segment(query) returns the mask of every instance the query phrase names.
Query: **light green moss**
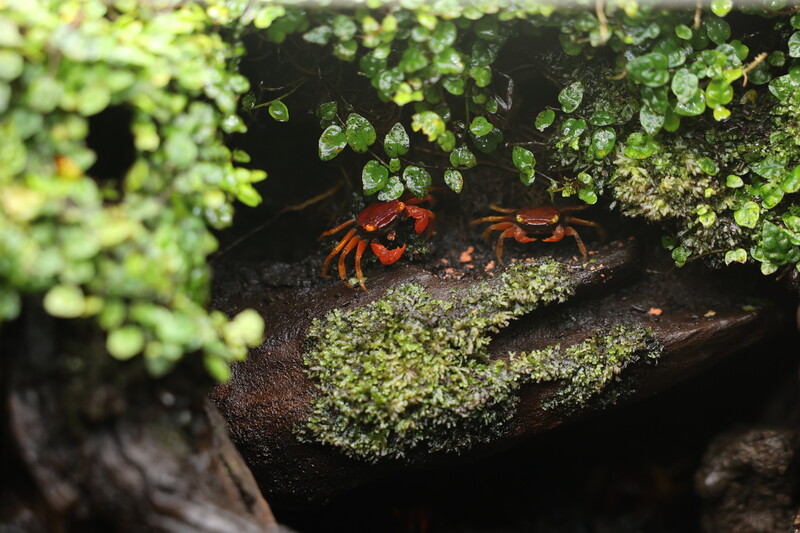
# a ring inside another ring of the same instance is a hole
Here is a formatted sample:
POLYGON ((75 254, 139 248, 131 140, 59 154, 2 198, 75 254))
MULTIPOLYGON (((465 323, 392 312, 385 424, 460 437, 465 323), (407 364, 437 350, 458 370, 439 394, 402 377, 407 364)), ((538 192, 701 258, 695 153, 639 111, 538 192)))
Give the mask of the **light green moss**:
POLYGON ((487 348, 492 334, 542 304, 564 301, 573 292, 574 282, 562 264, 549 261, 515 265, 502 275, 443 300, 433 298, 419 285, 409 283, 389 291, 385 297, 367 306, 352 310, 334 310, 323 320, 314 322, 308 333, 309 348, 305 358, 308 374, 319 387, 306 428, 308 437, 337 447, 349 455, 373 461, 383 457, 404 457, 412 448, 431 452, 460 450, 496 437, 513 414, 520 385, 532 381, 565 380, 565 384, 551 406, 582 403, 598 392, 647 346, 648 332, 619 328, 565 350, 555 347, 527 354, 511 355, 509 360, 491 360, 487 348))

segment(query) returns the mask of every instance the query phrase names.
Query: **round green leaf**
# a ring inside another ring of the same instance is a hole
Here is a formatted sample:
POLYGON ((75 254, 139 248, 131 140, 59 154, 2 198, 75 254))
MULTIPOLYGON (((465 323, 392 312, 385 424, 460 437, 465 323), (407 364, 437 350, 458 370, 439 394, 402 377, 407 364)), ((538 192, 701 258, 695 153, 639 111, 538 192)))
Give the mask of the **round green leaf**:
POLYGON ((545 109, 538 114, 535 120, 535 126, 539 131, 543 131, 552 124, 555 118, 555 112, 551 109, 545 109))
POLYGON ((561 90, 558 96, 558 99, 562 106, 563 112, 570 113, 576 110, 579 106, 582 100, 584 92, 584 87, 582 83, 578 81, 573 83, 561 90))
POLYGON ((468 149, 466 145, 462 144, 453 150, 450 154, 450 161, 452 166, 456 167, 473 168, 477 163, 475 155, 468 149))
POLYGON ((271 103, 268 110, 271 117, 279 122, 287 122, 289 119, 289 111, 286 105, 280 100, 276 100, 271 103))
POLYGON ((530 178, 532 178, 535 172, 535 166, 536 162, 534 154, 530 151, 520 146, 514 146, 512 153, 512 160, 514 164, 522 173, 530 178))
POLYGON ((762 185, 759 191, 762 199, 762 206, 766 209, 771 209, 777 205, 784 198, 784 192, 777 184, 771 183, 767 183, 762 185))
POLYGON ((336 157, 347 145, 347 138, 341 127, 337 125, 331 125, 323 131, 318 144, 318 152, 320 160, 327 161, 336 157))
POLYGON ((726 186, 730 188, 739 188, 743 186, 744 182, 741 177, 732 174, 727 176, 726 181, 726 186))
POLYGON ((720 18, 711 16, 705 18, 703 22, 706 28, 706 32, 709 39, 719 46, 724 43, 731 37, 731 29, 728 23, 720 18))
POLYGON ((734 219, 739 226, 750 228, 754 228, 758 220, 761 210, 759 205, 752 201, 748 201, 740 208, 734 212, 734 219))
POLYGON ((482 116, 478 116, 473 119, 471 123, 469 128, 472 133, 477 136, 480 137, 484 136, 488 134, 493 130, 493 126, 486 118, 482 116))
POLYGON ((388 179, 389 171, 386 167, 376 160, 371 160, 367 162, 362 171, 362 182, 364 195, 367 196, 374 194, 381 190, 386 184, 388 179))
POLYGON ((710 6, 712 11, 715 15, 719 17, 723 17, 728 14, 731 10, 733 6, 732 0, 712 0, 710 6))
POLYGON ((614 129, 610 128, 604 128, 595 131, 592 135, 591 141, 589 149, 593 157, 597 159, 601 159, 607 156, 611 151, 615 145, 616 141, 616 134, 614 129))
POLYGON ((717 174, 719 170, 719 168, 715 162, 711 158, 707 157, 703 157, 697 160, 698 165, 703 172, 709 175, 713 176, 717 174))
POLYGON ((783 191, 787 193, 792 193, 797 192, 800 188, 800 165, 793 168, 782 180, 780 186, 783 191))
POLYGON ((462 173, 455 169, 446 169, 444 175, 444 180, 447 186, 455 192, 460 193, 463 187, 463 178, 462 173))
POLYGON ((747 252, 742 247, 737 249, 726 252, 725 256, 725 260, 726 266, 732 262, 745 263, 747 259, 747 252))
POLYGON ((449 47, 444 50, 436 54, 433 59, 433 64, 438 72, 445 75, 454 74, 459 74, 464 71, 465 65, 464 59, 458 51, 451 47, 449 47))
POLYGON ((384 140, 384 151, 389 157, 393 158, 404 155, 409 151, 410 143, 409 137, 405 129, 401 123, 397 122, 392 127, 387 134, 384 140))
POLYGON ((669 81, 670 75, 668 71, 669 63, 667 56, 658 52, 653 52, 635 58, 628 63, 626 69, 633 79, 643 84, 648 87, 658 87, 664 85, 669 81))
POLYGON ((374 128, 368 120, 356 113, 351 113, 348 117, 346 123, 346 128, 345 132, 347 143, 355 152, 366 152, 371 145, 376 141, 377 136, 374 128))
POLYGON ((0 50, 0 80, 12 81, 21 75, 24 67, 24 61, 22 56, 15 52, 10 50, 0 50))
POLYGON ((45 295, 43 302, 44 308, 50 315, 61 318, 75 318, 80 316, 84 313, 85 307, 85 300, 84 295, 80 287, 73 285, 56 285, 49 290, 45 295))
POLYGON ((429 141, 432 142, 436 140, 439 136, 445 132, 446 128, 445 122, 439 114, 433 111, 423 111, 412 116, 412 127, 413 131, 421 131, 427 136, 429 141))
POLYGON ((696 96, 698 89, 698 84, 699 80, 697 76, 685 68, 680 68, 673 76, 671 86, 672 91, 675 95, 680 103, 684 104, 696 96))
POLYGON ((639 115, 640 123, 647 134, 654 135, 663 127, 665 120, 665 116, 652 110, 650 107, 645 105, 641 107, 639 115))
POLYGON ((788 49, 790 57, 800 57, 800 31, 799 31, 792 34, 788 41, 788 49))
POLYGON ((411 165, 408 165, 403 172, 403 180, 406 184, 406 188, 413 193, 417 198, 421 198, 427 194, 431 184, 431 175, 425 169, 411 165))
POLYGON ((138 354, 143 350, 145 342, 145 336, 140 327, 132 325, 127 325, 111 331, 106 340, 106 349, 110 355, 119 360, 127 360, 138 354))
POLYGON ((684 24, 680 24, 675 27, 675 32, 676 36, 683 40, 690 40, 692 36, 692 31, 690 27, 684 24))
POLYGON ((385 187, 378 193, 378 199, 382 201, 390 201, 399 198, 403 193, 405 189, 398 176, 392 174, 389 178, 385 187))

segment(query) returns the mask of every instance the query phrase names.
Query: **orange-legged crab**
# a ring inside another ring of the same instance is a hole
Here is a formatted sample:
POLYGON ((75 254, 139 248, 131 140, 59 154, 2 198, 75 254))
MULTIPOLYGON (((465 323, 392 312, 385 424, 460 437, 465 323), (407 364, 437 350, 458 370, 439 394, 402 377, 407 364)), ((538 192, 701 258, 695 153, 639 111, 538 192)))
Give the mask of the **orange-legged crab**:
POLYGON ((503 244, 505 238, 513 237, 517 242, 524 243, 538 240, 533 235, 552 234, 541 241, 546 242, 559 242, 566 234, 574 237, 582 255, 583 263, 587 263, 587 250, 578 233, 571 225, 580 225, 594 227, 602 239, 605 240, 605 232, 598 223, 563 214, 564 212, 584 209, 589 206, 570 206, 559 208, 552 206, 529 207, 518 209, 503 208, 491 204, 490 209, 505 214, 500 216, 489 216, 473 220, 469 225, 475 225, 487 222, 494 222, 484 230, 482 238, 487 241, 491 232, 495 230, 501 231, 496 243, 496 255, 498 260, 502 265, 503 244))
POLYGON ((383 265, 391 265, 401 257, 406 248, 406 244, 394 249, 389 249, 379 241, 383 239, 390 242, 395 240, 395 228, 397 223, 410 217, 414 219, 414 231, 419 235, 427 229, 431 233, 435 216, 433 212, 418 205, 424 202, 433 205, 434 199, 430 194, 420 199, 406 195, 400 199, 385 201, 376 201, 367 206, 358 216, 324 232, 320 238, 332 235, 355 223, 355 227, 351 228, 327 256, 322 267, 322 276, 326 278, 329 266, 334 257, 339 253, 338 268, 339 276, 344 282, 347 278, 345 260, 348 254, 355 248, 355 269, 358 282, 362 289, 366 290, 361 264, 361 259, 368 245, 383 265))

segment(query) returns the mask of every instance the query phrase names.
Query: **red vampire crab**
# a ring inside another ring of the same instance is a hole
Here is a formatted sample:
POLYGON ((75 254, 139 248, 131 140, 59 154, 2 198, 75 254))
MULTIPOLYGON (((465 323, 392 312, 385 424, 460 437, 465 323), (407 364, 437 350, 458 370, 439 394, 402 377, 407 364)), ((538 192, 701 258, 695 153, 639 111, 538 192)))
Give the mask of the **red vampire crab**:
POLYGON ((541 235, 551 233, 550 237, 540 239, 544 242, 559 242, 566 234, 574 237, 582 255, 583 263, 587 263, 587 251, 578 233, 570 224, 594 227, 602 239, 605 239, 605 232, 598 223, 563 214, 564 212, 584 209, 589 206, 570 206, 559 208, 552 206, 545 206, 529 207, 518 209, 506 208, 490 205, 490 209, 505 214, 500 216, 488 216, 471 221, 469 225, 475 225, 487 222, 494 222, 484 230, 482 238, 487 241, 491 232, 495 230, 501 231, 496 243, 496 254, 498 261, 502 264, 503 244, 505 238, 513 237, 517 242, 524 243, 535 241, 538 239, 529 235, 541 235))
POLYGON ((400 199, 373 202, 360 212, 358 216, 322 233, 321 238, 335 234, 355 222, 356 228, 351 228, 327 256, 322 267, 322 277, 328 277, 327 270, 334 257, 339 253, 338 270, 340 279, 347 280, 345 261, 348 254, 355 248, 355 269, 358 282, 362 289, 366 290, 361 265, 361 259, 368 245, 383 265, 391 265, 401 257, 406 248, 406 244, 394 249, 389 249, 379 240, 394 241, 396 235, 395 228, 397 223, 410 217, 414 219, 414 231, 419 235, 427 229, 430 234, 435 216, 433 212, 418 205, 424 202, 433 205, 434 198, 429 194, 420 199, 406 195, 400 199))

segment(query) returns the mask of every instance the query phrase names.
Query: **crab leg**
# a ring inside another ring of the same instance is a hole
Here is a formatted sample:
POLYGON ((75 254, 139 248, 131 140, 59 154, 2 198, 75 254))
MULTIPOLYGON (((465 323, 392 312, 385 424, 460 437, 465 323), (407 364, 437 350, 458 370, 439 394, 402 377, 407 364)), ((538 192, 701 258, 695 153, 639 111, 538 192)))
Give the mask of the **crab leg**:
POLYGON ((355 235, 357 230, 351 229, 340 241, 333 249, 326 258, 323 264, 322 269, 322 276, 328 279, 327 271, 331 261, 347 244, 355 235))
POLYGON ((361 260, 367 246, 367 242, 359 239, 355 255, 355 266, 356 276, 360 285, 362 289, 366 291, 366 287, 364 282, 364 278, 361 266, 361 260))
POLYGON ((432 224, 435 220, 435 214, 430 210, 412 205, 406 205, 405 212, 407 214, 415 219, 414 229, 417 234, 421 234, 427 227, 431 233, 433 227, 432 224))
POLYGON ((512 222, 513 218, 509 216, 489 216, 481 218, 470 221, 468 225, 472 226, 487 222, 512 222))
POLYGON ((569 216, 568 220, 569 224, 574 224, 593 227, 595 228, 602 241, 605 241, 606 237, 605 230, 596 222, 586 220, 569 216))
POLYGON ((356 236, 351 239, 346 245, 342 251, 339 257, 338 264, 338 271, 340 279, 346 282, 347 278, 346 268, 345 263, 346 256, 354 249, 359 242, 364 242, 356 236))
POLYGON ((322 233, 319 238, 321 238, 332 235, 343 229, 351 224, 355 222, 355 217, 341 224, 322 233))
POLYGON ((532 242, 537 240, 536 238, 530 237, 525 233, 523 229, 516 225, 513 224, 506 229, 499 235, 496 247, 496 255, 500 263, 503 264, 502 258, 504 242, 504 238, 513 237, 517 242, 524 243, 532 242))
MULTIPOLYGON (((481 237, 483 240, 488 242, 489 234, 494 230, 507 230, 508 228, 515 227, 514 223, 510 221, 503 221, 489 226, 485 229, 481 237)), ((501 217, 505 219, 507 217, 501 217)))
POLYGON ((417 205, 421 203, 428 202, 431 207, 435 206, 436 202, 435 198, 430 194, 428 194, 421 199, 413 197, 404 200, 405 204, 417 205))
POLYGON ((489 208, 495 211, 503 213, 516 213, 517 209, 513 208, 506 208, 500 207, 494 204, 490 204, 489 208))
POLYGON ((573 228, 568 226, 564 231, 564 234, 573 236, 574 237, 581 252, 584 266, 588 261, 588 257, 586 248, 581 239, 577 231, 573 228))
POLYGON ((371 249, 383 265, 390 265, 396 262, 402 255, 406 248, 406 244, 399 248, 390 250, 378 242, 372 242, 370 245, 371 249))

